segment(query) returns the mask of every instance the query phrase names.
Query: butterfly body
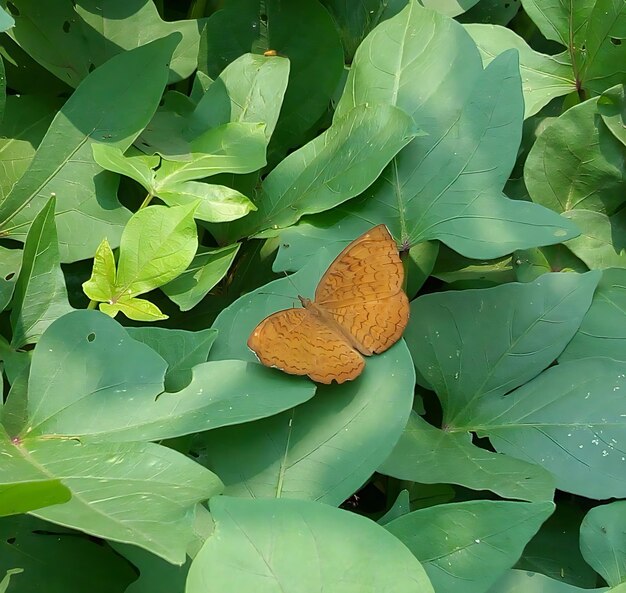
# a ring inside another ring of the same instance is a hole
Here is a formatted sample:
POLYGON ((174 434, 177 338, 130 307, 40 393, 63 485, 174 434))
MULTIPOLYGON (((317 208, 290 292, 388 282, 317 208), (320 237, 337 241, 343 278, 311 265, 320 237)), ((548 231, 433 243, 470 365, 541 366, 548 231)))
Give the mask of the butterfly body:
POLYGON ((402 289, 404 273, 395 242, 384 225, 379 225, 357 238, 342 251, 329 267, 317 286, 314 300, 299 296, 302 307, 282 310, 267 317, 256 326, 248 340, 248 345, 264 365, 274 367, 291 374, 307 375, 315 381, 323 383, 342 382, 355 379, 363 370, 365 363, 362 355, 368 356, 385 351, 399 339, 408 321, 409 309, 408 300, 402 289))

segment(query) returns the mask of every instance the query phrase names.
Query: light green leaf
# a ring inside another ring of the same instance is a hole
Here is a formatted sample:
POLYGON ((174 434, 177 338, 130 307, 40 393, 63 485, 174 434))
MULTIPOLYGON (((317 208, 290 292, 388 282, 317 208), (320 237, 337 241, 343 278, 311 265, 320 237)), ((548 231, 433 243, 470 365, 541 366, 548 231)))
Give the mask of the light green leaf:
POLYGON ((625 95, 626 89, 626 85, 622 84, 611 88, 604 92, 598 100, 598 111, 601 115, 604 124, 608 127, 611 132, 622 144, 626 145, 626 99, 625 95))
POLYGON ((624 444, 626 440, 626 416, 623 403, 626 386, 626 364, 605 358, 589 358, 564 363, 550 368, 531 381, 507 395, 494 395, 480 400, 466 428, 488 436, 497 451, 539 464, 552 473, 559 489, 595 499, 618 498, 626 496, 626 482, 624 444))
POLYGON ((626 210, 620 210, 609 217, 605 213, 579 209, 565 212, 564 216, 574 222, 581 230, 581 235, 567 242, 566 246, 591 269, 601 269, 613 267, 626 267, 626 210))
POLYGON ((592 566, 604 579, 610 586, 616 586, 626 581, 626 501, 617 501, 609 504, 593 508, 589 511, 580 527, 580 546, 582 554, 588 564, 592 566))
POLYGON ((465 12, 473 6, 477 4, 479 0, 421 0, 421 2, 425 7, 436 11, 444 15, 451 17, 457 16, 465 12))
POLYGON ((167 77, 167 63, 179 38, 169 37, 116 56, 89 75, 57 114, 28 169, 16 184, 7 198, 0 203, 0 230, 5 236, 24 241, 29 226, 52 194, 58 195, 57 211, 61 260, 65 262, 91 257, 105 234, 115 248, 130 214, 117 200, 117 176, 105 172, 94 162, 91 147, 92 142, 107 142, 125 151, 150 119, 160 100, 167 77))
POLYGON ((558 273, 544 275, 534 282, 525 284, 509 283, 494 288, 444 292, 421 296, 411 304, 411 317, 405 335, 416 367, 438 394, 444 409, 444 428, 448 429, 475 422, 474 409, 484 400, 492 401, 533 378, 551 363, 560 354, 576 332, 589 306, 600 275, 597 271, 584 274, 558 273))
POLYGON ((15 25, 14 19, 6 12, 4 8, 0 8, 0 32, 6 32, 15 25))
POLYGON ((534 502, 551 500, 554 493, 554 481, 548 472, 536 465, 480 448, 472 444, 471 435, 440 430, 429 424, 419 416, 413 412, 399 441, 389 457, 377 470, 382 473, 400 479, 429 484, 452 483, 476 490, 489 490, 505 498, 514 498, 534 502))
MULTIPOLYGON (((405 344, 401 341, 385 353, 368 358, 363 374, 354 381, 341 385, 318 386, 315 398, 303 405, 262 421, 210 432, 198 437, 195 446, 207 466, 214 467, 226 484, 228 493, 238 496, 301 498, 338 505, 362 485, 389 454, 397 441, 408 419, 413 398, 414 374, 410 357, 405 344)), ((271 313, 294 305, 293 300, 279 295, 297 292, 310 297, 319 279, 329 263, 329 254, 323 251, 304 268, 290 277, 277 280, 243 296, 220 314, 213 325, 220 332, 210 354, 210 360, 238 359, 254 361, 256 356, 246 345, 247 338, 258 322, 271 313)), ((284 373, 272 370, 278 384, 295 379, 284 373)))
POLYGON ((116 266, 113 252, 106 238, 105 237, 96 251, 92 272, 90 279, 83 284, 83 290, 86 296, 95 301, 108 301, 113 300, 115 291, 115 284, 116 266))
POLYGON ((228 272, 240 248, 240 243, 221 248, 209 249, 201 247, 188 268, 175 279, 161 287, 162 291, 175 303, 180 307, 181 311, 188 311, 197 305, 222 279, 228 272))
POLYGON ((184 563, 187 544, 192 538, 193 509, 197 503, 220 492, 221 484, 219 478, 186 457, 170 449, 150 443, 116 443, 82 444, 72 440, 37 439, 27 438, 15 444, 3 443, 4 450, 22 466, 38 472, 42 478, 57 478, 71 491, 72 497, 68 502, 30 512, 35 516, 100 537, 133 544, 148 550, 173 563, 180 564, 184 563))
POLYGON ((520 570, 510 570, 489 589, 488 593, 599 593, 608 593, 608 588, 593 588, 595 589, 582 588, 551 578, 540 573, 520 570))
POLYGON ((626 269, 604 269, 590 308, 583 319, 580 327, 559 358, 560 362, 598 356, 602 356, 626 362, 626 269))
POLYGON ((194 332, 174 329, 167 329, 155 327, 130 327, 126 329, 132 338, 149 346, 159 354, 168 364, 167 373, 165 377, 165 386, 167 391, 172 392, 178 391, 190 383, 192 376, 192 367, 207 361, 209 351, 217 336, 217 330, 211 329, 206 329, 194 332))
POLYGON ((11 344, 15 349, 36 342, 48 326, 57 318, 72 310, 68 302, 64 276, 60 266, 57 236, 54 213, 56 201, 53 196, 34 219, 28 233, 24 247, 22 265, 15 286, 12 303, 11 324, 13 331, 11 344))
POLYGON ((93 158, 102 168, 131 178, 138 182, 149 192, 153 193, 155 173, 154 170, 160 163, 160 158, 157 156, 141 155, 131 156, 124 156, 123 151, 116 146, 107 144, 93 143, 92 148, 93 158))
POLYGON ((290 66, 289 60, 278 56, 268 57, 248 53, 241 56, 226 66, 200 99, 195 110, 188 118, 187 135, 193 139, 207 130, 230 122, 265 123, 266 142, 269 142, 277 122, 289 78, 290 66))
POLYGON ((480 51, 485 67, 501 53, 509 49, 514 48, 518 50, 520 58, 520 68, 525 108, 525 119, 537 113, 554 98, 568 94, 576 90, 576 83, 570 60, 567 52, 554 56, 547 55, 534 51, 525 40, 510 29, 501 26, 481 24, 466 24, 465 28, 475 41, 480 51))
POLYGON ((383 591, 390 593, 435 593, 425 572, 404 546, 374 522, 355 514, 310 502, 290 500, 244 500, 226 497, 216 497, 211 500, 210 507, 216 526, 215 534, 209 538, 192 563, 185 593, 198 593, 214 590, 262 591, 266 593, 300 593, 318 591, 329 593, 376 593, 383 591))
POLYGON ((585 209, 612 215, 626 199, 624 192, 624 147, 605 126, 598 114, 597 99, 592 99, 569 109, 542 132, 530 151, 524 169, 524 180, 530 196, 533 201, 559 212, 577 209, 585 209))
POLYGON ((182 182, 202 178, 225 172, 241 174, 258 170, 266 164, 265 153, 266 145, 264 127, 264 123, 245 123, 233 122, 209 130, 195 139, 190 145, 192 152, 190 161, 171 161, 163 159, 160 167, 156 173, 156 194, 163 190, 169 191, 182 182))
POLYGON ((183 205, 198 201, 197 209, 194 214, 195 218, 212 223, 227 222, 238 219, 257 209, 255 205, 245 196, 236 190, 225 186, 192 181, 188 181, 170 185, 166 189, 157 189, 158 195, 169 206, 183 205))
POLYGON ((341 119, 336 118, 332 126, 322 134, 284 159, 264 180, 261 193, 256 203, 259 210, 240 221, 229 226, 229 233, 232 238, 240 238, 266 229, 290 226, 302 216, 330 209, 357 195, 374 181, 393 156, 415 136, 415 127, 410 117, 401 110, 389 105, 361 105, 350 111, 341 119))
POLYGON ((377 523, 384 526, 391 521, 400 517, 410 512, 410 495, 407 489, 403 489, 398 495, 395 501, 385 515, 378 520, 377 523))
POLYGON ((448 593, 479 593, 485 591, 508 569, 512 567, 522 553, 524 547, 554 510, 553 502, 523 503, 504 501, 472 501, 436 506, 412 512, 388 523, 385 527, 409 548, 424 567, 436 590, 448 593))
POLYGON ((7 570, 5 575, 0 584, 0 593, 6 593, 7 589, 10 584, 11 577, 14 575, 23 573, 23 568, 16 568, 7 570))
POLYGON ((127 318, 137 321, 151 322, 168 319, 167 315, 163 314, 157 306, 147 300, 125 295, 115 296, 113 304, 103 302, 99 304, 99 309, 104 313, 113 318, 117 315, 118 312, 122 312, 127 318))
POLYGON ((150 206, 135 213, 126 226, 122 235, 116 280, 116 297, 127 296, 136 296, 163 285, 175 278, 184 271, 191 262, 197 250, 198 242, 196 225, 193 217, 197 204, 172 207, 150 206))
POLYGON ((21 436, 47 435, 80 436, 82 441, 134 441, 170 438, 232 424, 246 422, 281 412, 310 398, 314 392, 313 384, 293 377, 287 379, 264 367, 238 360, 230 360, 194 365, 190 385, 175 393, 165 393, 163 383, 167 362, 148 346, 132 339, 120 325, 103 314, 92 311, 77 311, 62 318, 49 328, 33 355, 28 388, 28 423, 21 436), (72 365, 62 364, 69 358, 73 359, 72 365))

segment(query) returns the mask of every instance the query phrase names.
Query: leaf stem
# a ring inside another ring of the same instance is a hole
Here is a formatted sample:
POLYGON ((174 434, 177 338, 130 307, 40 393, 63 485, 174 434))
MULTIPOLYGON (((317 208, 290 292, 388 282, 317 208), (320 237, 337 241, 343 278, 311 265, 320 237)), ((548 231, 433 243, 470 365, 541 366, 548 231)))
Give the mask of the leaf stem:
POLYGON ((98 304, 98 302, 93 300, 90 300, 89 305, 88 303, 87 309, 91 310, 95 310, 97 308, 98 304))
POLYGON ((140 210, 148 206, 153 198, 155 196, 150 192, 149 192, 146 197, 143 201, 139 208, 139 210, 140 210))

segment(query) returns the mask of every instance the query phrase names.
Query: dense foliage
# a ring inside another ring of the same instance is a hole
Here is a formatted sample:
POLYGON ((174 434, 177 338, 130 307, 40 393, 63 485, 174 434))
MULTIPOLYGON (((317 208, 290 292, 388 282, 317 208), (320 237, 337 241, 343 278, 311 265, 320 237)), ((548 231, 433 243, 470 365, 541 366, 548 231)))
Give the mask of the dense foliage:
POLYGON ((2 60, 0 167, 0 354, 4 386, 0 414, 0 592, 202 593, 207 591, 490 593, 626 591, 626 4, 623 0, 294 0, 191 0, 13 0, 1 2, 2 60), (402 341, 371 359, 355 382, 326 386, 261 366, 245 343, 252 330, 267 314, 293 305, 297 294, 311 297, 322 272, 349 241, 382 222, 398 241, 412 313, 402 341))

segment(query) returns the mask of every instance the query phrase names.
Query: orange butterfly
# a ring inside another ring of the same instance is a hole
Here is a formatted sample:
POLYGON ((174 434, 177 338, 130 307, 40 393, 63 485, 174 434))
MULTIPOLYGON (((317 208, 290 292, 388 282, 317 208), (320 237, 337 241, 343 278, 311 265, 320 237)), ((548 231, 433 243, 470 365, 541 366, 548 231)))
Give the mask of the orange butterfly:
POLYGON ((328 384, 334 381, 340 383, 355 379, 363 370, 365 362, 361 354, 368 356, 385 351, 399 340, 408 322, 409 314, 408 298, 402 290, 404 272, 396 244, 385 225, 381 224, 366 232, 347 246, 331 264, 316 288, 314 300, 298 296, 304 308, 291 308, 276 312, 259 323, 250 336, 247 343, 264 365, 277 368, 289 374, 308 375, 313 381, 328 384))

